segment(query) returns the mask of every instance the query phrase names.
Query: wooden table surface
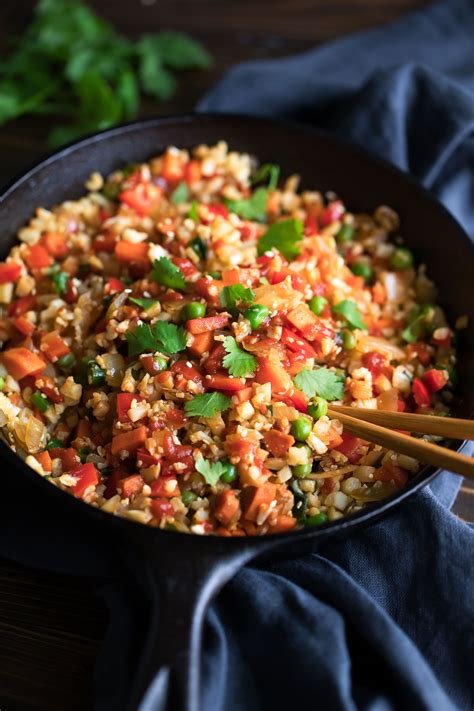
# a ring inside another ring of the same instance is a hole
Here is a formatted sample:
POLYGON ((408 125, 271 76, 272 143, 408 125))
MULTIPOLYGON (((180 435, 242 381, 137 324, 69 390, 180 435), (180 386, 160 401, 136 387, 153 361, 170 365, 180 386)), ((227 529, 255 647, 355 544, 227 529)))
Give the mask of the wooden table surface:
MULTIPOLYGON (((187 31, 203 42, 215 58, 215 67, 208 72, 188 74, 181 78, 179 93, 165 106, 145 106, 143 116, 191 111, 196 102, 230 66, 243 60, 274 57, 306 50, 314 45, 356 30, 382 25, 409 10, 428 4, 424 0, 270 0, 127 0, 94 0, 89 3, 123 33, 132 37, 165 28, 187 31)), ((87 580, 31 570, 5 560, 0 561, 0 711, 87 711, 92 705, 91 679, 94 660, 104 635, 105 615, 87 580)), ((0 187, 46 152, 47 121, 25 117, 0 129, 0 187)), ((28 20, 34 3, 30 0, 4 0, 0 5, 0 48, 5 49, 7 37, 20 33, 28 20)), ((474 520, 474 488, 466 486, 456 503, 455 510, 465 520, 474 520)))

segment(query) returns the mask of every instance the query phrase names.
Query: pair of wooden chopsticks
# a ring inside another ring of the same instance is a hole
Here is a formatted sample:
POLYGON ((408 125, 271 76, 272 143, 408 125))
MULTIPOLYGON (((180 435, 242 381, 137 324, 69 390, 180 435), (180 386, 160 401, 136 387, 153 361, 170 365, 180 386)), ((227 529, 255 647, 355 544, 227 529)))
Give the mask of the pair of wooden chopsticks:
POLYGON ((474 421, 462 419, 365 409, 331 405, 328 410, 329 417, 339 420, 345 428, 358 437, 397 452, 414 458, 424 463, 461 474, 467 478, 474 479, 474 459, 429 442, 395 431, 399 429, 408 432, 441 436, 447 439, 474 439, 474 421))

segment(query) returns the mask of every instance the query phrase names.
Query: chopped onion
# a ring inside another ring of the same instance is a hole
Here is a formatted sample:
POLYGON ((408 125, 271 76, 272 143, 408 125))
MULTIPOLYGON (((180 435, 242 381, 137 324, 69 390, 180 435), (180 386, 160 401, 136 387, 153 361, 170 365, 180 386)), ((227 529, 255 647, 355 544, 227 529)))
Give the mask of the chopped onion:
POLYGON ((28 452, 33 453, 37 452, 41 449, 44 442, 46 431, 45 425, 39 420, 33 416, 30 416, 26 423, 25 430, 25 444, 28 452))
POLYGON ((383 483, 379 486, 363 489, 357 489, 351 492, 351 497, 360 503, 366 503, 380 501, 392 495, 397 491, 397 487, 391 483, 383 483))
POLYGON ((382 392, 377 398, 377 409, 387 411, 398 412, 398 391, 394 388, 390 388, 392 389, 382 392))
POLYGON ((363 336, 359 338, 357 345, 357 349, 363 352, 375 351, 387 354, 391 360, 402 360, 406 357, 404 351, 397 346, 391 343, 385 339, 373 336, 363 336))
POLYGON ((124 375, 125 367, 125 361, 122 355, 118 353, 106 353, 99 358, 106 372, 107 383, 112 386, 116 387, 120 386, 124 375))
POLYGON ((110 320, 118 309, 125 304, 129 295, 128 291, 124 291, 116 295, 112 300, 107 310, 105 318, 106 321, 110 320))

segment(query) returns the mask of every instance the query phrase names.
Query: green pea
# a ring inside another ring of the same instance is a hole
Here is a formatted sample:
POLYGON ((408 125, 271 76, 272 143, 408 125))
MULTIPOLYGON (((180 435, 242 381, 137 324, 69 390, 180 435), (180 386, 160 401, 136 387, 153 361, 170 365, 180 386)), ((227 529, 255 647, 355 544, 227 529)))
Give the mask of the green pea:
POLYGON ((168 365, 167 361, 164 357, 160 356, 156 355, 158 356, 154 356, 153 361, 154 359, 155 369, 159 372, 160 372, 167 369, 168 365))
POLYGON ((197 498, 197 494, 194 491, 190 490, 184 490, 181 495, 182 501, 185 506, 187 506, 197 498))
POLYGON ((225 483, 231 483, 235 481, 238 477, 237 468, 229 462, 224 462, 225 470, 221 477, 221 481, 225 483))
POLYGON ((313 516, 308 517, 304 520, 304 524, 307 525, 311 526, 315 525, 319 525, 326 522, 328 519, 327 515, 323 512, 321 512, 313 516))
POLYGON ((344 244, 348 242, 353 240, 354 236, 354 230, 353 226, 345 222, 341 227, 336 235, 336 240, 338 244, 344 244))
POLYGON ((367 283, 372 277, 373 271, 370 265, 366 262, 359 261, 355 263, 351 266, 351 270, 354 275, 358 276, 363 277, 367 283))
POLYGON ((63 448, 65 447, 64 443, 60 440, 56 438, 51 438, 47 444, 45 449, 50 450, 56 448, 63 448))
POLYGON ((303 478, 309 475, 312 471, 312 462, 308 461, 307 463, 299 465, 292 467, 292 474, 298 478, 303 478))
POLYGON ((393 269, 397 271, 403 271, 409 268, 413 265, 414 260, 412 252, 408 249, 404 247, 399 247, 395 249, 390 258, 390 264, 393 269))
POLYGON ((300 442, 306 441, 308 437, 312 430, 312 424, 308 418, 301 416, 294 420, 291 426, 291 433, 296 440, 300 442))
POLYGON ((104 370, 95 362, 91 362, 88 367, 87 379, 88 385, 98 386, 104 384, 106 379, 106 375, 104 370))
POLYGON ((210 277, 214 278, 212 279, 220 280, 221 278, 221 274, 218 272, 213 271, 208 273, 210 277))
POLYGON ((63 356, 57 360, 57 364, 60 369, 65 370, 69 370, 75 365, 76 361, 74 354, 70 353, 63 356))
POLYGON ((87 457, 90 453, 90 450, 87 448, 80 448, 79 450, 78 448, 78 453, 81 463, 85 463, 87 459, 87 457))
POLYGON ((347 350, 353 350, 356 346, 356 338, 350 330, 346 329, 342 331, 342 338, 343 348, 347 350))
POLYGON ((328 303, 327 299, 322 296, 315 296, 307 303, 311 311, 318 316, 320 316, 328 303))
POLYGON ((184 320, 188 320, 192 319, 201 318, 205 316, 206 310, 206 305, 201 302, 197 301, 193 301, 185 305, 183 310, 183 314, 184 320))
POLYGON ((58 273, 52 275, 52 280, 55 289, 57 293, 61 294, 67 291, 68 282, 70 277, 67 273, 60 271, 56 272, 58 273))
POLYGON ((244 317, 249 320, 251 328, 254 330, 260 327, 268 316, 269 316, 270 312, 268 308, 262 305, 258 304, 254 304, 247 309, 244 313, 244 317))
POLYGON ((47 410, 51 403, 49 401, 40 391, 37 391, 32 394, 31 398, 31 402, 34 407, 38 410, 43 413, 47 410))
POLYGON ((320 397, 314 397, 314 404, 310 404, 308 407, 308 414, 316 420, 317 420, 326 415, 328 410, 328 404, 326 400, 320 397))

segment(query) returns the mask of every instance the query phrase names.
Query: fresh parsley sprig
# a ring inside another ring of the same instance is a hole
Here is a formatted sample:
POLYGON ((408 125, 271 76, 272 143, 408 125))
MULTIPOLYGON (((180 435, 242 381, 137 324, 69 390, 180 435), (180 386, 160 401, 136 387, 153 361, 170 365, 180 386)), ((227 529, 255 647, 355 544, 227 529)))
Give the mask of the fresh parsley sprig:
POLYGON ((223 345, 227 355, 224 356, 223 361, 224 367, 228 369, 230 375, 237 377, 246 377, 252 375, 256 370, 258 363, 257 358, 252 354, 240 348, 237 343, 234 337, 229 336, 224 339, 223 345))
POLYGON ((126 39, 80 0, 39 0, 35 8, 32 21, 17 43, 13 53, 1 63, 0 96, 0 125, 25 114, 45 114, 67 119, 67 123, 55 127, 50 134, 50 144, 59 145, 91 132, 110 127, 120 122, 131 120, 137 115, 141 92, 161 101, 169 99, 176 92, 177 84, 173 73, 188 69, 207 69, 211 63, 211 57, 202 46, 186 34, 168 31, 142 37, 136 42, 126 39))
POLYGON ((302 370, 294 377, 294 381, 297 388, 305 393, 310 399, 319 396, 329 401, 338 400, 342 399, 344 392, 344 376, 338 374, 326 367, 322 367, 312 370, 306 369, 302 370))

